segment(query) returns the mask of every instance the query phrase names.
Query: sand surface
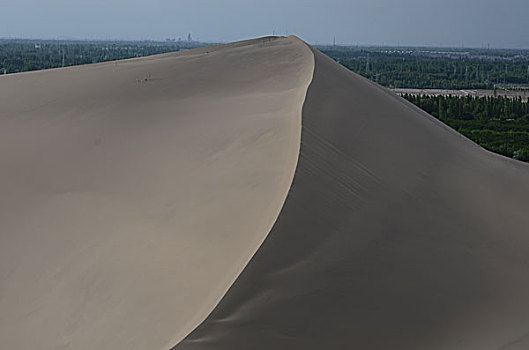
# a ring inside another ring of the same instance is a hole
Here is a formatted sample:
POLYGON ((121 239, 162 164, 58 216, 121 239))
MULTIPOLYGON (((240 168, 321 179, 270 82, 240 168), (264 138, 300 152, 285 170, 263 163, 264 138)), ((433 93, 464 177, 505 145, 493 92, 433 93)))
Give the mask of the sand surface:
POLYGON ((388 90, 353 73, 293 37, 255 40, 135 60, 0 77, 0 194, 0 342, 7 349, 83 349, 268 350, 293 349, 430 350, 525 350, 529 348, 529 165, 490 153, 388 90))
POLYGON ((220 303, 206 321, 177 346, 175 350, 289 349, 434 350, 521 350, 529 347, 529 166, 488 152, 387 90, 345 69, 315 50, 315 72, 304 106, 300 158, 292 187, 276 224, 261 247, 220 303))
POLYGON ((290 187, 299 155, 302 105, 313 73, 313 56, 306 44, 294 38, 263 39, 137 59, 0 77, 0 348, 12 350, 66 350, 169 349, 196 326, 210 313, 267 235, 277 217, 290 187))

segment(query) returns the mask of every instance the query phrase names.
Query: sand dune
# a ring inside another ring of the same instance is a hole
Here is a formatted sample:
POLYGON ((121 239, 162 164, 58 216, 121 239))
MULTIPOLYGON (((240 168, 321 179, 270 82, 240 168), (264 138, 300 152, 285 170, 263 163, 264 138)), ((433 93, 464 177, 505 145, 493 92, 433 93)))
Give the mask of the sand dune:
POLYGON ((231 349, 294 349, 517 350, 529 348, 529 204, 529 167, 484 150, 392 93, 348 71, 315 51, 315 72, 304 106, 300 158, 292 187, 277 222, 262 246, 218 306, 202 325, 177 346, 174 350, 231 349))
POLYGON ((268 38, 134 60, 1 77, 0 160, 0 342, 10 349, 164 349, 184 350, 231 349, 518 350, 529 348, 529 166, 488 152, 387 90, 351 72, 295 38, 268 38))
POLYGON ((133 60, 6 76, 0 79, 0 262, 0 348, 14 350, 35 349, 168 349, 197 326, 212 310, 270 231, 290 187, 299 154, 302 106, 313 72, 313 56, 307 46, 297 39, 264 39, 133 60))

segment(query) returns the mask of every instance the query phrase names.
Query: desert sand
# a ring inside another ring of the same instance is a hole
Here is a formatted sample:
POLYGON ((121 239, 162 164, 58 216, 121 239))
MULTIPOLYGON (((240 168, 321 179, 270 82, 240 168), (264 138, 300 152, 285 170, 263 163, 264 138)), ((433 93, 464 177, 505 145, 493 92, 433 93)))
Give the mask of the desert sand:
POLYGON ((177 346, 175 350, 287 349, 438 350, 520 350, 529 348, 529 166, 486 151, 386 89, 348 71, 315 50, 315 72, 303 109, 302 147, 293 184, 276 224, 261 247, 220 303, 206 321, 177 346))
POLYGON ((0 121, 0 340, 7 349, 124 349, 225 350, 269 349, 456 350, 524 350, 529 348, 529 166, 486 151, 390 91, 351 72, 295 37, 269 38, 140 59, 9 76, 0 78, 1 114, 0 121))
POLYGON ((267 38, 234 44, 124 61, 11 75, 0 78, 0 330, 0 348, 13 350, 40 349, 124 350, 169 349, 196 326, 210 313, 272 228, 290 187, 299 155, 302 105, 313 73, 313 55, 301 40, 267 38))

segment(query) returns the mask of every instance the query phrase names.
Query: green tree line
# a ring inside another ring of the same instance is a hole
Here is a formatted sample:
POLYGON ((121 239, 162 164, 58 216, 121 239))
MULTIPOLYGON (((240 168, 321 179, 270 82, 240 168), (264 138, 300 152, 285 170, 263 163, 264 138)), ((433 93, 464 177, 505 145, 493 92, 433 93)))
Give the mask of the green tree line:
POLYGON ((489 150, 518 160, 529 161, 529 103, 524 102, 520 99, 512 99, 501 97, 424 96, 403 95, 403 97, 483 147, 489 150))
POLYGON ((525 51, 520 52, 502 51, 489 51, 485 53, 477 50, 463 53, 450 51, 430 53, 417 49, 399 50, 356 48, 338 47, 340 48, 322 48, 323 52, 330 56, 349 69, 384 86, 399 88, 442 89, 493 89, 496 84, 512 84, 529 86, 529 53, 525 51))
POLYGON ((7 73, 13 73, 61 67, 67 66, 87 64, 138 57, 171 52, 202 46, 205 44, 181 42, 97 42, 71 41, 51 41, 39 42, 24 40, 0 40, 0 74, 7 73))

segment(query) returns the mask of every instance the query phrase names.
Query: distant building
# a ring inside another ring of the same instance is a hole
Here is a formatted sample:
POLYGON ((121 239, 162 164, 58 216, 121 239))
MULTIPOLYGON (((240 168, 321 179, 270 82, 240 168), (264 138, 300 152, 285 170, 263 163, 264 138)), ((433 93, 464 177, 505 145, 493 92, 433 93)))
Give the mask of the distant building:
POLYGON ((35 43, 34 47, 36 48, 34 49, 40 49, 41 47, 41 43, 35 43))
POLYGON ((192 42, 192 37, 190 33, 189 33, 187 37, 187 41, 190 42, 192 42))

